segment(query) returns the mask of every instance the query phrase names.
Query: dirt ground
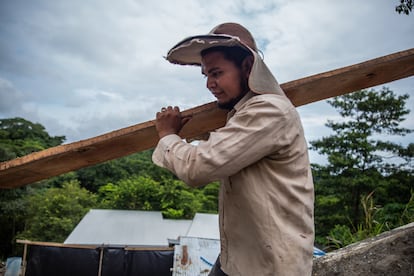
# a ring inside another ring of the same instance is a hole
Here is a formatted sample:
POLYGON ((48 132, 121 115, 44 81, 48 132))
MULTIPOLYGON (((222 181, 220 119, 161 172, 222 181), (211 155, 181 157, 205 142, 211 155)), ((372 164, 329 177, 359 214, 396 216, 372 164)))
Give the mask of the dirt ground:
POLYGON ((328 276, 356 275, 397 276, 414 275, 414 222, 403 227, 398 228, 388 232, 383 233, 374 238, 350 245, 341 249, 329 253, 325 256, 319 258, 314 260, 313 276, 328 276))

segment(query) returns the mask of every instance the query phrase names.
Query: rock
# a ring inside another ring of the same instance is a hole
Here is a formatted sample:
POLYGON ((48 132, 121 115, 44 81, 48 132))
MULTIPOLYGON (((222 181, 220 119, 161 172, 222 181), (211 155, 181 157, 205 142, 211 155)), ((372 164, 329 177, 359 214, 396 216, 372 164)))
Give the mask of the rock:
POLYGON ((374 275, 378 276, 387 275, 397 276, 414 275, 414 223, 409 224, 383 233, 375 237, 356 243, 350 245, 335 251, 328 253, 325 256, 314 259, 313 276, 340 276, 345 275, 349 276, 356 275, 374 275))

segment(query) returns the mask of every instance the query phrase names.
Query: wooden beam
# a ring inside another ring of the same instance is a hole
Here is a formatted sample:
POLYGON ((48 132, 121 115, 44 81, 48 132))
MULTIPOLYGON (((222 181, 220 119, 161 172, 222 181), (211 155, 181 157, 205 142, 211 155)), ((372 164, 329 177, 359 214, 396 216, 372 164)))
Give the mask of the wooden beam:
MULTIPOLYGON (((8 161, 0 163, 0 188, 13 188, 29 184, 40 180, 128 155, 155 147, 158 141, 158 137, 153 120, 110 132, 99 136, 80 141, 51 148, 8 161)), ((299 106, 370 87, 382 84, 414 75, 414 48, 413 48, 353 65, 288 82, 281 85, 287 95, 295 106, 299 106)), ((182 113, 192 115, 193 119, 185 126, 180 134, 184 138, 189 139, 200 136, 225 125, 225 112, 217 108, 216 103, 212 102, 186 110, 182 113)))
POLYGON ((18 239, 17 238, 16 243, 27 245, 36 246, 55 247, 77 248, 82 249, 95 249, 100 247, 102 245, 82 245, 78 244, 74 245, 60 243, 52 242, 41 242, 37 241, 23 240, 18 239))
MULTIPOLYGON (((17 238, 16 243, 33 246, 55 247, 64 248, 90 249, 104 248, 107 247, 114 246, 109 244, 106 244, 92 245, 72 244, 68 244, 52 242, 42 242, 38 241, 22 240, 18 239, 17 238)), ((134 251, 146 251, 150 250, 157 251, 170 251, 175 249, 173 247, 163 246, 130 246, 124 245, 126 246, 119 246, 120 249, 121 248, 125 250, 134 251)))

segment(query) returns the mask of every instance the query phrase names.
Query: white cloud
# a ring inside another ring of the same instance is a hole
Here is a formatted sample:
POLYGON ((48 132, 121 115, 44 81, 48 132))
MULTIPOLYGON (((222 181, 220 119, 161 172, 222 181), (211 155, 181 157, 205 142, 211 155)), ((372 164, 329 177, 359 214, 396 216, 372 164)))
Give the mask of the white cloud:
POLYGON ((4 79, 0 78, 0 114, 5 114, 12 113, 14 109, 15 110, 20 110, 20 108, 23 98, 23 94, 14 87, 11 82, 8 81, 4 79))
MULTIPOLYGON (((133 0, 121 1, 28 1, 14 0, 0 3, 0 89, 0 116, 18 116, 42 123, 52 135, 67 135, 69 142, 87 138, 116 129, 152 119, 161 106, 178 105, 185 109, 213 101, 198 68, 171 65, 162 58, 175 43, 187 36, 206 33, 219 23, 231 21, 242 23, 250 29, 263 52, 267 63, 281 83, 410 48, 414 45, 412 16, 398 15, 394 10, 394 3, 388 0, 368 1, 349 0, 341 1, 317 0, 313 1, 285 0, 254 1, 250 0, 212 1, 166 1, 133 0)), ((325 131, 323 124, 329 116, 335 116, 335 112, 321 113, 319 103, 300 108, 309 141, 325 131)), ((402 93, 412 93, 413 78, 393 83, 393 87, 403 89, 402 93)))

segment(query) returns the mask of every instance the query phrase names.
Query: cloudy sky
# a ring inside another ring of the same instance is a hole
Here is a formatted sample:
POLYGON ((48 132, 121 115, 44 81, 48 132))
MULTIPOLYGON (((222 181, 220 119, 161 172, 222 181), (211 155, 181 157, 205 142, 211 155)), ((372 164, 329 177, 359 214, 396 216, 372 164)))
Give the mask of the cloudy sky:
MULTIPOLYGON (((117 129, 153 119, 161 106, 177 105, 185 109, 215 100, 205 87, 205 81, 197 67, 172 65, 163 58, 171 47, 186 36, 206 33, 217 24, 230 21, 243 24, 253 33, 268 65, 281 83, 349 65, 414 47, 414 15, 400 15, 394 11, 399 0, 351 0, 343 1, 321 0, 275 0, 271 1, 237 0, 224 1, 220 0, 168 0, 162 1, 146 0, 100 1, 76 0, 31 0, 0 0, 0 118, 22 117, 45 126, 50 135, 65 135, 68 143, 92 137, 117 129)), ((330 133, 324 125, 328 119, 334 119, 339 116, 325 101, 299 107, 308 140, 314 140, 330 133)), ((398 94, 410 94, 409 108, 412 112, 403 125, 414 129, 414 77, 384 84, 398 94)), ((404 144, 414 140, 411 135, 398 141, 404 144)), ((318 162, 320 157, 312 153, 311 162, 318 162)))

